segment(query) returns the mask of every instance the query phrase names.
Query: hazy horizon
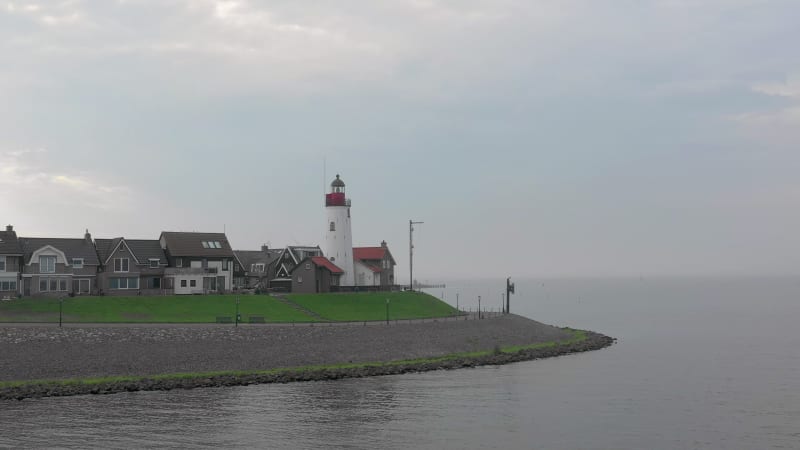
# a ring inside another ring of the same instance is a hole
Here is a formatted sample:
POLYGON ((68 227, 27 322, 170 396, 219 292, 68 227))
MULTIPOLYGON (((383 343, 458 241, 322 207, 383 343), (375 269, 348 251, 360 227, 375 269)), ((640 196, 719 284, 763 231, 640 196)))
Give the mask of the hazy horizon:
POLYGON ((425 221, 415 229, 415 278, 432 281, 461 278, 800 275, 800 185, 800 56, 793 43, 800 40, 800 3, 787 0, 655 0, 638 2, 501 0, 368 2, 352 0, 337 3, 186 0, 11 2, 0 3, 0 97, 5 107, 0 112, 0 222, 13 225, 20 236, 82 237, 87 227, 94 237, 158 238, 161 231, 226 231, 234 249, 322 243, 326 224, 322 192, 338 172, 352 198, 353 245, 372 246, 386 240, 398 264, 397 281, 408 280, 408 220, 425 221))

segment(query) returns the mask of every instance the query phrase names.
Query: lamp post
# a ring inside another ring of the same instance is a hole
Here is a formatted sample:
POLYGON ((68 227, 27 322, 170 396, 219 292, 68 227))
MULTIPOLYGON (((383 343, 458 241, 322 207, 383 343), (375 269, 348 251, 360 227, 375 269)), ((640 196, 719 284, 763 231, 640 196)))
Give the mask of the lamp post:
POLYGON ((236 300, 236 310, 235 323, 235 327, 238 327, 238 324, 240 320, 239 306, 240 302, 240 299, 237 295, 236 300))
POLYGON ((413 251, 414 247, 413 242, 413 233, 415 224, 421 224, 425 223, 420 221, 416 222, 412 220, 409 220, 409 251, 410 257, 409 262, 410 278, 409 283, 411 292, 413 289, 413 281, 414 283, 413 276, 413 251))
POLYGON ((60 298, 59 299, 59 328, 63 327, 62 326, 63 310, 63 304, 64 298, 62 297, 60 298))
POLYGON ((482 319, 481 304, 481 296, 478 296, 478 318, 481 319, 482 319))
POLYGON ((386 302, 386 323, 388 326, 389 322, 389 309, 390 301, 387 297, 386 302))

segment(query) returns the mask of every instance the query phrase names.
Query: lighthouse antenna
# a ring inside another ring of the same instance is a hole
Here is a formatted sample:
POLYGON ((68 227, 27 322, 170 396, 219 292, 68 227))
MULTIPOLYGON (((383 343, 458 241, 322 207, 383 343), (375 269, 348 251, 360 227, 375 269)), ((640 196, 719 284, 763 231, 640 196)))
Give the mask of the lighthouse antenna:
POLYGON ((326 169, 326 158, 324 155, 323 160, 323 184, 322 182, 323 188, 323 195, 327 194, 326 187, 327 180, 326 169))

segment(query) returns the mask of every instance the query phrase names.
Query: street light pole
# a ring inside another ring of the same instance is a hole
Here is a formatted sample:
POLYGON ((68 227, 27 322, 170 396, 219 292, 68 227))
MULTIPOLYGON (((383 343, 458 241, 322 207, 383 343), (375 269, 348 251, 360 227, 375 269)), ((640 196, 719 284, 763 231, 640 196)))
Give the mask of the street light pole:
POLYGON ((240 318, 239 309, 240 299, 237 295, 236 302, 236 310, 235 323, 235 327, 238 327, 238 325, 240 318))
POLYGON ((63 327, 62 326, 63 308, 63 298, 62 296, 59 300, 59 328, 63 327))
POLYGON ((411 292, 413 289, 413 251, 414 247, 413 242, 413 233, 415 224, 421 224, 425 223, 420 221, 416 222, 412 220, 409 220, 409 253, 410 257, 409 262, 410 278, 409 283, 411 292))

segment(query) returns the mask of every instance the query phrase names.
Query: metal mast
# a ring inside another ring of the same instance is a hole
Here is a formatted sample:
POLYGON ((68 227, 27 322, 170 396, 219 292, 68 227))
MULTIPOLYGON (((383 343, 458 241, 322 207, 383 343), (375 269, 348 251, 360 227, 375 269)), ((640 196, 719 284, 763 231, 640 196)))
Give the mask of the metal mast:
POLYGON ((410 287, 409 287, 412 292, 413 290, 413 251, 414 247, 413 242, 413 233, 415 224, 422 224, 425 222, 409 220, 409 253, 410 257, 409 262, 410 278, 409 283, 410 287))

